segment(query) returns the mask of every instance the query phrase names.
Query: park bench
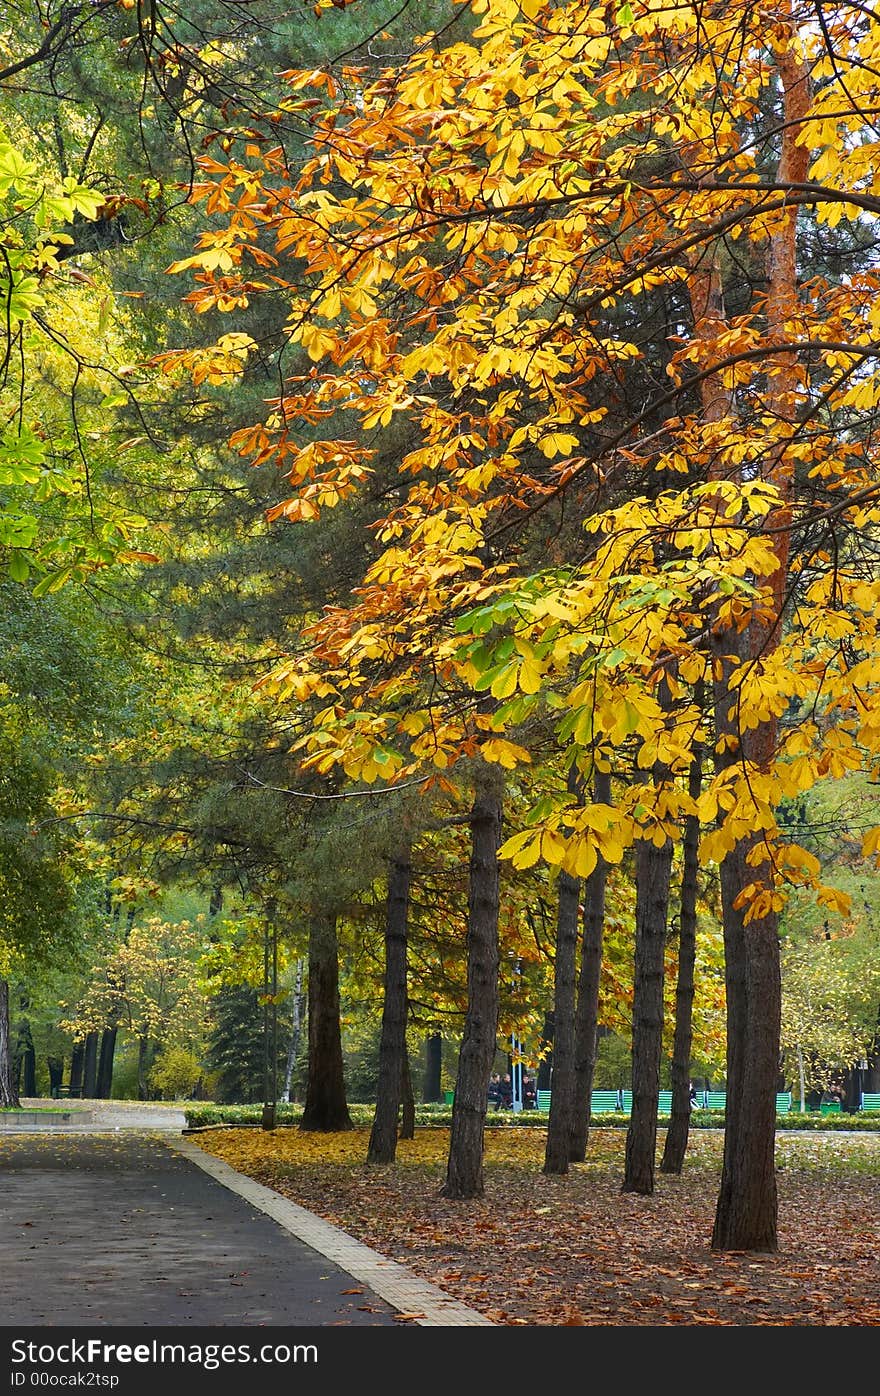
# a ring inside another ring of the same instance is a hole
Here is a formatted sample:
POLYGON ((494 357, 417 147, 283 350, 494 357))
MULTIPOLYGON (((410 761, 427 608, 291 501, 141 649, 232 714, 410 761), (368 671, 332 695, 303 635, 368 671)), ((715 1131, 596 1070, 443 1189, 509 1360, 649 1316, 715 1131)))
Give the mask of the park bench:
MULTIPOLYGON (((725 1111, 726 1107, 726 1091, 706 1091, 704 1108, 711 1110, 725 1111)), ((792 1095, 790 1091, 776 1093, 775 1107, 777 1114, 785 1114, 790 1112, 792 1108, 792 1095)))
POLYGON ((52 1088, 51 1095, 52 1099, 67 1098, 81 1098, 82 1094, 82 1088, 60 1085, 52 1088))
POLYGON ((821 1115, 827 1115, 841 1113, 842 1106, 840 1101, 825 1101, 820 1103, 819 1109, 821 1115))
POLYGON ((621 1090, 620 1095, 620 1108, 623 1113, 630 1114, 632 1107, 632 1090, 621 1090))
MULTIPOLYGON (((591 1094, 591 1113, 605 1113, 618 1111, 620 1107, 619 1094, 617 1090, 594 1090, 591 1094)), ((536 1094, 536 1105, 538 1110, 548 1112, 550 1108, 551 1096, 551 1091, 539 1089, 536 1094)))
POLYGON ((591 1094, 591 1113, 605 1113, 618 1111, 620 1107, 619 1100, 619 1092, 615 1090, 594 1090, 591 1094))
POLYGON ((672 1107, 672 1090, 660 1090, 658 1097, 658 1114, 667 1114, 671 1113, 672 1107))
POLYGON ((860 1107, 862 1111, 869 1111, 873 1112, 880 1111, 880 1093, 863 1093, 860 1107))

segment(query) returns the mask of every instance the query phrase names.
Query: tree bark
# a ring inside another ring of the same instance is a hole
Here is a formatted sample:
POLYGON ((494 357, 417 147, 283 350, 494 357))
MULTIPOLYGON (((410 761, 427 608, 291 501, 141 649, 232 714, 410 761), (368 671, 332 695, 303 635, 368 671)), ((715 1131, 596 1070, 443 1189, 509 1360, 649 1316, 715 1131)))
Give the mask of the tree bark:
POLYGON ((0 978, 0 1108, 20 1108, 20 1099, 13 1079, 9 1001, 9 985, 6 979, 0 978))
MULTIPOLYGON (((660 1169, 661 1173, 681 1173, 687 1149, 691 1108, 690 1096, 694 985, 697 917, 699 820, 695 814, 685 817, 684 827, 679 924, 679 946, 673 1050, 671 1069, 672 1089, 672 1106, 660 1169)), ((693 750, 689 776, 689 795, 694 801, 700 797, 702 784, 702 749, 698 744, 693 750)), ((695 695, 697 703, 701 703, 702 694, 695 695)))
MULTIPOLYGON (((575 1045, 574 1088, 571 1124, 569 1156, 571 1162, 583 1162, 586 1156, 591 1114, 591 1100, 598 1041, 598 1014, 608 865, 600 854, 595 868, 585 882, 582 943, 575 1025, 575 1045)), ((596 770, 593 788, 593 803, 611 804, 611 773, 596 770)))
POLYGON ((424 1103, 442 1103, 443 1099, 442 1082, 442 1036, 438 1031, 428 1035, 426 1039, 426 1061, 423 1079, 422 1098, 424 1103))
POLYGON ((384 995, 379 1054, 377 1099, 366 1159, 368 1163, 387 1164, 395 1161, 399 1113, 406 1054, 407 993, 407 938, 409 895, 411 872, 410 852, 406 848, 392 859, 388 883, 386 907, 384 995))
POLYGON ((449 1198, 464 1199, 482 1196, 484 1188, 483 1167, 484 1130, 489 1080, 495 1055, 498 1014, 498 976, 499 960, 498 927, 500 893, 498 851, 501 842, 502 800, 500 788, 490 784, 489 775, 478 785, 470 816, 472 836, 467 937, 467 1004, 464 1033, 459 1056, 446 1178, 440 1194, 449 1198))
MULTIPOLYGON (((87 1034, 83 1046, 83 1066, 82 1095, 86 1098, 94 1098, 96 1094, 97 1058, 98 1033, 94 1031, 87 1034)), ((141 1071, 140 1053, 139 1052, 138 1075, 138 1085, 140 1091, 141 1071)), ((145 1099, 146 1095, 139 1095, 139 1099, 145 1099)))
POLYGON ((405 1036, 404 1038, 401 1089, 401 1122, 399 1132, 399 1139, 415 1139, 415 1103, 409 1059, 405 1036))
POLYGON ((111 1095, 114 1058, 118 1030, 116 1026, 102 1030, 96 1082, 96 1094, 98 1098, 109 1099, 111 1095))
POLYGON ((550 1113, 546 1140, 543 1173, 550 1175, 566 1175, 569 1170, 575 1079, 575 976, 581 881, 561 871, 558 880, 557 932, 554 965, 554 1054, 550 1113))
POLYGON ((63 1083, 64 1057, 48 1056, 47 1061, 49 1080, 50 1097, 54 1097, 56 1092, 63 1083))
POLYGON ((83 1085, 84 1047, 84 1043, 80 1042, 73 1045, 71 1053, 69 1088, 71 1095, 81 1094, 83 1085))
POLYGON ((668 837, 660 848, 646 838, 636 841, 636 932, 632 1042, 632 1108, 627 1134, 623 1191, 651 1195, 654 1191, 659 1075, 662 1046, 664 955, 673 842, 668 837))
POLYGON ((341 1036, 338 967, 338 947, 335 915, 314 909, 310 917, 308 984, 308 1037, 309 1053, 306 1097, 300 1128, 304 1130, 335 1132, 353 1128, 346 1101, 341 1036))

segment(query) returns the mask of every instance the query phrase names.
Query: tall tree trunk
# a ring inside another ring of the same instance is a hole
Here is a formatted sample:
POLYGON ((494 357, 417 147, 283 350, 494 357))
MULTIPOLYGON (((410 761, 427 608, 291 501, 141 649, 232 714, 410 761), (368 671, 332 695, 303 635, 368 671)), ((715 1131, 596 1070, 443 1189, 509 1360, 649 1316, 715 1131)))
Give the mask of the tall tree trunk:
POLYGON ((401 1121, 399 1133, 399 1139, 415 1139, 415 1103, 407 1044, 404 1035, 401 1087, 401 1121))
POLYGON ((55 1097, 63 1083, 64 1057, 48 1056, 47 1061, 49 1080, 50 1097, 55 1097))
POLYGON ((580 880, 560 871, 558 882, 557 930, 554 963, 554 1058, 550 1115, 547 1132, 543 1173, 550 1175, 565 1175, 569 1170, 575 1078, 574 1050, 575 1046, 575 978, 580 899, 580 880))
MULTIPOLYGON (((582 943, 575 1025, 575 1072, 569 1155, 570 1161, 581 1162, 585 1160, 591 1115, 591 1100, 598 1041, 598 1013, 608 864, 600 855, 592 872, 585 881, 582 943)), ((611 804, 611 773, 597 770, 594 775, 593 800, 594 804, 611 804)))
POLYGON ((96 1094, 98 1098, 109 1099, 111 1095, 114 1059, 118 1029, 114 1026, 103 1030, 101 1036, 99 1057, 96 1082, 96 1094))
MULTIPOLYGON (((691 1108, 690 1096, 693 1010, 697 920, 699 819, 697 815, 687 815, 684 826, 679 926, 679 949, 676 988, 674 1042, 671 1068, 672 1088, 672 1107, 660 1169, 661 1173, 681 1173, 687 1149, 691 1108)), ((700 796, 702 784, 702 746, 696 745, 693 750, 689 776, 689 796, 696 801, 700 796)), ((698 706, 702 706, 702 691, 694 696, 698 706)))
POLYGON ((335 915, 314 908, 310 918, 308 984, 308 1037, 309 1053, 306 1097, 300 1128, 304 1130, 335 1132, 353 1128, 346 1101, 341 1035, 338 966, 338 946, 335 915))
POLYGON ((470 866, 467 945, 467 1007, 456 1081, 446 1178, 440 1193, 454 1199, 474 1198, 483 1195, 483 1145, 489 1081, 496 1050, 499 954, 498 935, 499 903, 499 864, 497 854, 501 842, 502 800, 500 788, 492 784, 489 771, 478 785, 470 816, 472 847, 470 866))
POLYGON ((299 958, 296 965, 292 1003, 292 1021, 286 1061, 282 1099, 289 1101, 293 1100, 292 1090, 294 1073, 299 1056, 302 1027, 303 991, 303 960, 299 958))
MULTIPOLYGON (((711 1246, 716 1250, 776 1251, 778 1204, 775 1169, 775 1099, 780 1048, 781 980, 777 910, 744 921, 745 910, 735 904, 748 883, 772 882, 772 868, 760 854, 761 840, 755 834, 741 840, 725 859, 721 869, 725 940, 735 957, 733 1015, 728 975, 728 1071, 724 1160, 711 1246)), ((762 579, 771 605, 750 619, 745 657, 752 665, 763 661, 779 643, 790 570, 794 458, 788 443, 797 433, 800 388, 797 355, 783 351, 769 356, 766 414, 790 429, 768 454, 761 474, 777 488, 780 504, 767 515, 766 528, 773 548, 775 568, 762 579)), ((782 93, 781 151, 775 177, 778 186, 801 185, 807 178, 810 158, 809 145, 801 143, 811 102, 809 69, 794 46, 799 22, 791 7, 778 17, 792 43, 791 50, 783 44, 773 51, 782 93)), ((781 213, 769 240, 766 324, 768 338, 775 344, 787 342, 791 318, 799 314, 796 205, 781 213)), ((779 730, 775 717, 742 736, 742 756, 756 772, 768 771, 774 758, 779 730)), ((717 716, 730 730, 735 713, 716 697, 717 716)))
POLYGON ((71 1053, 69 1088, 71 1095, 81 1094, 83 1086, 84 1042, 78 1042, 73 1045, 71 1053))
POLYGON ((652 841, 643 838, 636 841, 636 933, 632 1041, 632 1109, 627 1133, 623 1190, 651 1196, 654 1186, 660 1061, 662 1048, 664 953, 672 856, 672 840, 667 838, 659 848, 652 841))
POLYGON ((380 1042, 377 1099, 366 1159, 368 1163, 388 1164, 395 1161, 398 1120, 406 1050, 407 998, 407 938, 409 895, 411 872, 410 853, 408 847, 392 859, 388 883, 386 907, 384 995, 380 1042))
POLYGON ((426 1059, 423 1079, 422 1098, 425 1103, 438 1103, 443 1101, 442 1080, 442 1035, 438 1032, 433 1032, 426 1037, 426 1059))
MULTIPOLYGON (((82 1095, 87 1098, 94 1098, 96 1094, 97 1062, 97 1054, 98 1034, 95 1030, 87 1034, 83 1046, 83 1072, 82 1095)), ((138 1086, 140 1091, 141 1071, 140 1055, 139 1053, 138 1074, 138 1086)), ((139 1099, 146 1099, 145 1095, 139 1095, 139 1099)))
POLYGON ((0 977, 0 1108, 20 1108, 20 1099, 14 1082, 13 1073, 9 1003, 9 985, 6 979, 0 977))

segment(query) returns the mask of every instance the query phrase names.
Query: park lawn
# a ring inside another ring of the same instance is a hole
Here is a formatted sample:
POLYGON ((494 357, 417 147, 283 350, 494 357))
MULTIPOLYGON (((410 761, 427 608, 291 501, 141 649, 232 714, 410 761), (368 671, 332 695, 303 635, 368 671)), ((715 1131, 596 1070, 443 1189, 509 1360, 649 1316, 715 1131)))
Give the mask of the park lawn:
POLYGON ((395 1165, 366 1165, 367 1129, 320 1135, 293 1127, 267 1132, 253 1128, 208 1130, 193 1136, 201 1148, 322 1217, 503 1325, 877 1325, 880 1321, 880 1134, 779 1134, 777 1141, 780 1249, 775 1255, 713 1253, 709 1247, 721 1163, 722 1131, 694 1130, 682 1176, 657 1175, 653 1197, 621 1193, 626 1130, 606 1128, 591 1131, 587 1161, 562 1178, 543 1176, 544 1129, 487 1129, 484 1197, 457 1203, 440 1196, 449 1141, 449 1129, 419 1128, 414 1139, 400 1141, 395 1165))

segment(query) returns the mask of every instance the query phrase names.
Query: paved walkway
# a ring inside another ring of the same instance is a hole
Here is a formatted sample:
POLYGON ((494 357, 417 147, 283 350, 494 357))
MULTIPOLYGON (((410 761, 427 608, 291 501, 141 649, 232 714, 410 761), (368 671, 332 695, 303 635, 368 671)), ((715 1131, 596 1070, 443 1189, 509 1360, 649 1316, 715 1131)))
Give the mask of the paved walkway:
POLYGON ((175 1325, 399 1326, 402 1313, 412 1325, 492 1326, 490 1321, 328 1223, 242 1175, 180 1134, 176 1118, 165 1111, 161 1129, 136 1121, 136 1109, 106 1110, 102 1121, 0 1134, 0 1324, 27 1327, 91 1324, 168 1326, 175 1325))

